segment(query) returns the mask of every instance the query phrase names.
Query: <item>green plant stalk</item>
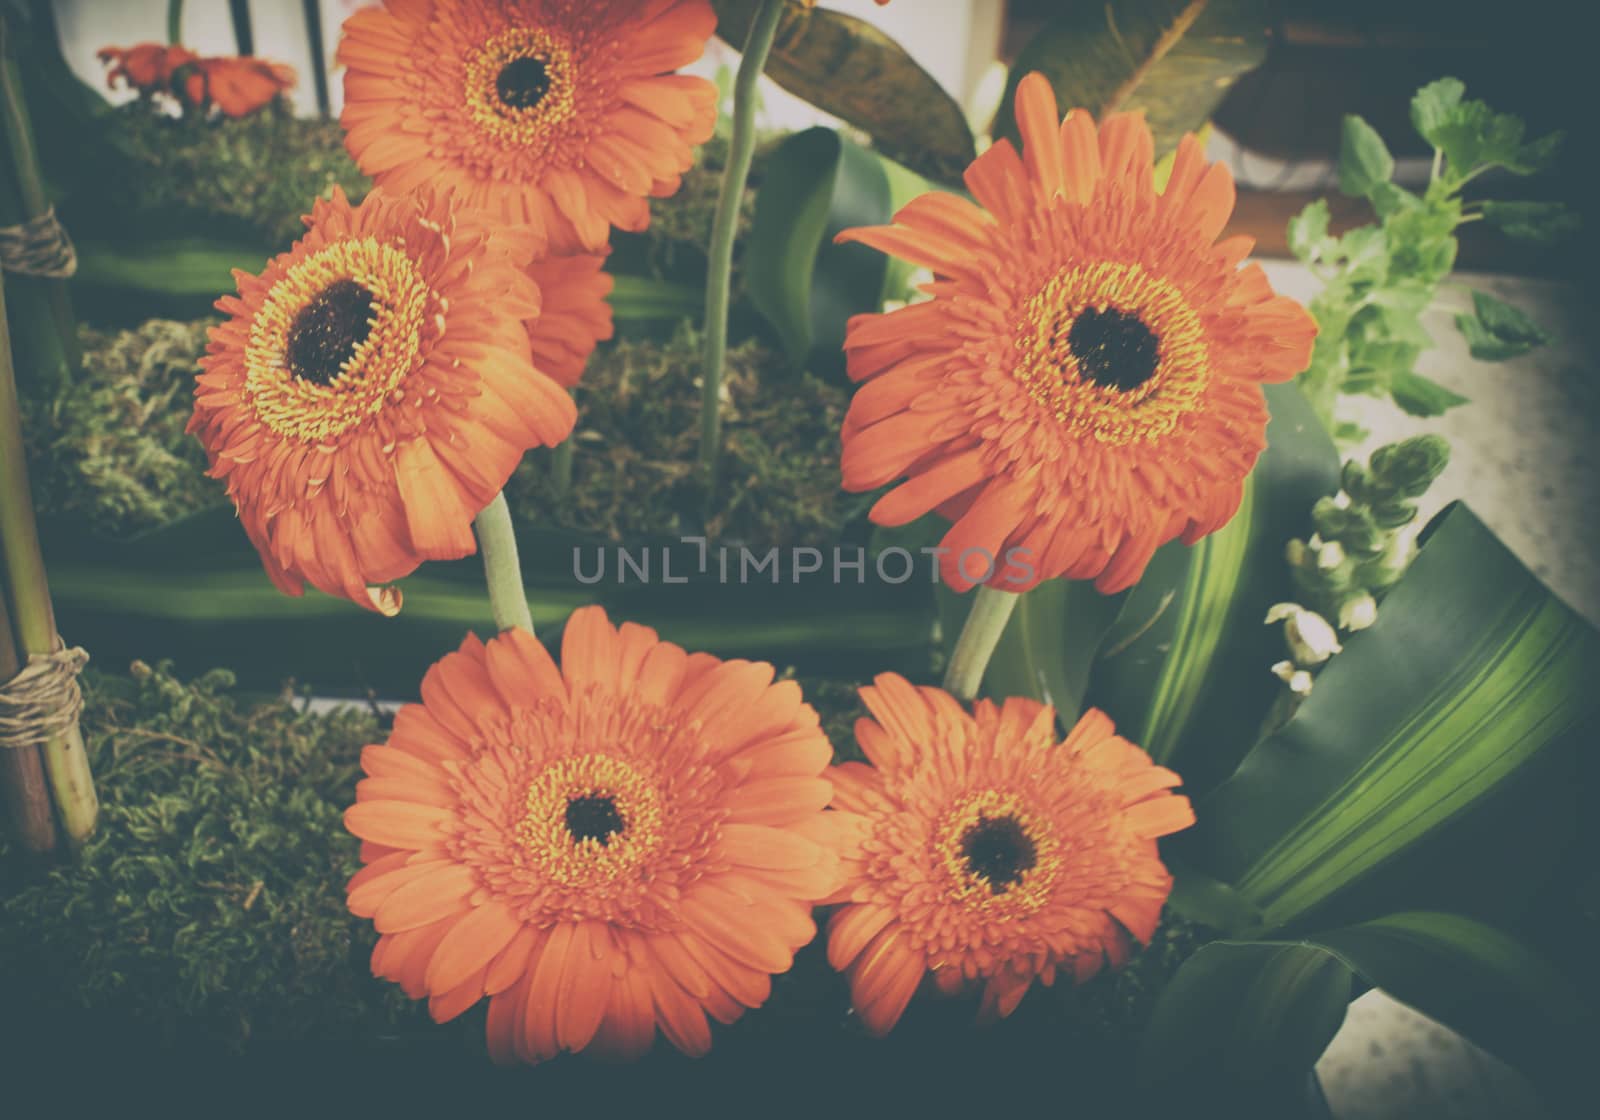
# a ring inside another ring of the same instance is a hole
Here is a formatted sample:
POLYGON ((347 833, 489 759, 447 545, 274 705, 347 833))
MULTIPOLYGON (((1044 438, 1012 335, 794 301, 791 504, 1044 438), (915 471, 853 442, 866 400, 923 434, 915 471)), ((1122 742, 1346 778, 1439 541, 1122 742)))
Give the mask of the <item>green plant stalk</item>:
POLYGON ((513 523, 504 494, 500 493, 475 519, 474 526, 484 563, 486 580, 495 623, 500 631, 519 627, 531 634, 535 632, 523 582, 513 523))
POLYGON ((989 663, 1020 597, 1017 593, 997 590, 983 585, 978 590, 946 670, 943 687, 960 701, 970 701, 976 697, 989 663))
POLYGON ((565 497, 571 489, 575 448, 575 439, 570 436, 552 450, 552 487, 556 496, 565 497))
MULTIPOLYGON (((4 131, 11 164, 13 197, 8 198, 8 210, 15 206, 16 212, 0 214, 0 221, 12 223, 37 219, 48 211, 50 205, 20 78, 12 53, 9 31, 4 17, 0 14, 0 130, 4 131)), ((55 371, 56 377, 62 377, 81 362, 74 319, 65 279, 29 277, 44 292, 64 368, 55 371)))
MULTIPOLYGON (((0 747, 0 808, 14 842, 37 856, 53 850, 56 840, 52 806, 38 748, 30 745, 8 748, 0 747)), ((4 595, 0 593, 0 685, 10 680, 22 669, 25 661, 15 643, 4 595)))
POLYGON ((181 40, 184 5, 184 0, 168 0, 167 11, 167 36, 169 45, 181 45, 181 40))
POLYGON ((754 154, 757 87, 785 7, 785 0, 763 0, 744 44, 734 90, 732 130, 728 156, 715 213, 707 274, 700 464, 708 479, 713 478, 720 451, 721 395, 726 355, 732 263, 739 212, 754 154))
MULTIPOLYGON (((6 326, 3 285, 0 285, 0 563, 14 631, 23 656, 53 654, 58 640, 32 504, 20 420, 20 406, 10 356, 9 332, 6 326)), ((93 833, 98 813, 98 804, 81 733, 76 724, 52 737, 43 750, 43 760, 63 830, 71 842, 82 844, 93 833)))

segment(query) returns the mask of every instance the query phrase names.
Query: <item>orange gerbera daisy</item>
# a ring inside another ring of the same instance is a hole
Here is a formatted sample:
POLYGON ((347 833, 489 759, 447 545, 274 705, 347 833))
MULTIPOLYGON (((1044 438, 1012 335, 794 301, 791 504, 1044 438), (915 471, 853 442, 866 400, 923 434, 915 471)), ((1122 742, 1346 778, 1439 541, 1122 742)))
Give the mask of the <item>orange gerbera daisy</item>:
POLYGON ((377 190, 355 208, 336 187, 332 199, 316 203, 306 236, 255 276, 235 271, 240 293, 217 301, 228 318, 212 330, 188 430, 198 434, 273 582, 289 594, 300 594, 305 583, 389 614, 399 609, 398 591, 376 587, 410 573, 425 559, 456 558, 475 551, 471 521, 498 493, 528 447, 557 444, 569 434, 577 418, 569 393, 532 366, 526 320, 539 313, 539 291, 527 273, 532 239, 516 230, 494 229, 475 212, 456 212, 444 196, 393 197, 377 190))
POLYGON ((484 644, 473 637, 431 669, 422 684, 423 703, 399 711, 389 740, 362 752, 366 774, 344 819, 369 863, 349 883, 349 908, 373 920, 381 936, 372 958, 374 974, 399 982, 412 998, 428 997, 433 1018, 446 1021, 488 996, 487 1043, 496 1061, 537 1061, 589 1047, 615 1056, 636 1057, 651 1047, 656 1028, 689 1055, 703 1055, 712 1043, 706 1014, 724 1024, 766 1001, 771 980, 816 933, 810 909, 839 882, 826 770, 832 751, 797 683, 773 681, 772 666, 687 653, 636 624, 614 628, 598 606, 575 611, 565 628, 560 669, 531 635, 512 629, 484 644))
POLYGON ((542 300, 539 318, 529 326, 534 364, 565 387, 575 386, 598 341, 613 337, 613 311, 608 299, 613 287, 612 277, 603 271, 604 254, 575 254, 567 256, 549 255, 535 259, 528 272, 540 289, 542 300))
POLYGON ((384 7, 358 12, 347 21, 337 59, 348 67, 343 122, 351 154, 380 185, 404 191, 434 180, 454 185, 471 205, 483 207, 512 222, 529 224, 558 251, 602 251, 612 225, 635 232, 648 226, 647 197, 672 195, 693 158, 691 146, 709 140, 715 125, 718 97, 712 82, 669 72, 698 59, 715 27, 717 17, 706 0, 388 0, 384 7))
POLYGON ((862 492, 908 478, 872 508, 875 522, 898 526, 935 509, 954 522, 944 538, 943 578, 961 591, 981 580, 1013 592, 1054 577, 1091 578, 1107 594, 1135 584, 1156 547, 1180 535, 1187 544, 1223 526, 1237 511, 1245 478, 1263 447, 1267 413, 1259 383, 1288 379, 1308 365, 1316 326, 1302 306, 1273 293, 1260 266, 1238 267, 1254 245, 1247 236, 1216 240, 1232 210, 1235 190, 1226 167, 1206 164, 1198 141, 1184 137, 1164 192, 1153 188, 1152 138, 1141 116, 1114 114, 1099 128, 1080 110, 1060 121, 1050 83, 1032 73, 1017 88, 1016 106, 1024 153, 1000 140, 970 165, 964 180, 984 210, 950 194, 924 194, 896 214, 896 225, 845 231, 840 240, 858 240, 934 270, 930 301, 851 321, 846 340, 851 378, 864 383, 844 420, 842 465, 845 488, 862 492), (1024 549, 1025 566, 961 562, 971 550, 995 559, 1024 549))
POLYGON ((294 68, 285 64, 249 57, 219 57, 195 60, 182 81, 184 99, 195 107, 214 105, 226 116, 236 118, 248 115, 266 106, 297 83, 294 68))
POLYGON ((107 73, 107 86, 115 90, 119 81, 142 93, 169 91, 173 76, 180 68, 197 60, 197 56, 186 48, 156 43, 143 43, 127 48, 106 47, 96 52, 99 60, 110 67, 107 73))
POLYGON ((982 984, 981 1019, 1010 1015, 1035 978, 1051 985, 1059 968, 1081 983, 1108 961, 1115 968, 1129 959, 1132 938, 1150 940, 1173 882, 1157 853, 1156 838, 1188 827, 1195 819, 1188 798, 1169 792, 1181 779, 1113 732, 1111 721, 1097 709, 1088 712, 1063 742, 1056 743, 1054 710, 1031 700, 978 701, 970 714, 948 694, 886 673, 860 692, 874 718, 857 721, 857 741, 874 766, 848 762, 832 769, 847 882, 835 898, 847 902, 830 920, 828 953, 834 968, 848 972, 854 1005, 870 1031, 885 1034, 897 1022, 927 971, 945 994, 982 984))

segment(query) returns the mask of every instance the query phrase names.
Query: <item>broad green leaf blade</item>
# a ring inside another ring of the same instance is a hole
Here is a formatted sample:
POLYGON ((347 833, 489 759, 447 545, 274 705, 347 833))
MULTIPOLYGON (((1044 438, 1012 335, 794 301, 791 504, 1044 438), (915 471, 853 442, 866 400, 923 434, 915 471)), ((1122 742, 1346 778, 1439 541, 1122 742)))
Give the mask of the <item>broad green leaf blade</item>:
POLYGON ((1203 947, 1183 965, 1160 999, 1139 1053, 1142 1077, 1168 1094, 1279 1106, 1308 1073, 1340 1025, 1355 976, 1450 1027, 1521 1068, 1547 1087, 1587 1073, 1577 1059, 1593 1016, 1574 995, 1569 982, 1536 953, 1502 931, 1465 916, 1445 912, 1407 911, 1315 934, 1300 940, 1218 941, 1203 947))
POLYGON ((1184 963, 1160 997, 1138 1052, 1139 1083, 1163 1102, 1227 1102, 1234 1116, 1288 1116, 1315 1063, 1342 1024, 1351 994, 1351 973, 1338 959, 1315 947, 1301 944, 1220 940, 1202 947, 1184 963))
POLYGON ((1318 676, 1314 691, 1287 726, 1256 746, 1229 780, 1196 806, 1200 824, 1186 839, 1185 852, 1202 870, 1235 886, 1262 909, 1268 927, 1356 921, 1403 906, 1425 906, 1510 921, 1524 909, 1523 901, 1550 884, 1571 900, 1571 882, 1557 883, 1552 854, 1571 847, 1579 818, 1581 772, 1600 703, 1593 672, 1600 659, 1600 635, 1549 593, 1468 509, 1453 505, 1435 520, 1409 572, 1383 602, 1375 625, 1353 636, 1318 676))
MULTIPOLYGON (((764 73, 776 83, 815 106, 868 133, 882 152, 928 177, 943 182, 956 182, 975 155, 974 142, 960 105, 890 37, 862 19, 823 8, 808 9, 790 0, 764 73)), ((742 47, 760 0, 712 0, 719 18, 718 35, 735 47, 742 47)))
POLYGON ((1463 915, 1413 910, 1314 935, 1310 940, 1330 951, 1372 985, 1460 1033, 1547 1085, 1578 1075, 1577 1052, 1586 1037, 1579 1028, 1594 1017, 1575 994, 1571 982, 1527 946, 1499 929, 1463 915))
POLYGON ((702 288, 642 276, 616 275, 613 279, 613 289, 608 301, 616 319, 630 321, 673 319, 697 319, 704 314, 705 296, 702 288))
POLYGON ((1183 774, 1189 789, 1205 789, 1228 774, 1254 743, 1279 686, 1268 667, 1284 656, 1278 631, 1263 624, 1269 605, 1294 598, 1283 551, 1289 539, 1307 534, 1313 502, 1338 490, 1340 460, 1307 402, 1294 384, 1266 386, 1272 418, 1267 431, 1268 446, 1250 477, 1239 513, 1227 526, 1189 548, 1175 542, 1158 551, 1143 579, 1130 594, 1094 665, 1086 702, 1107 711, 1122 733, 1183 774))
MULTIPOLYGON (((273 691, 290 676, 328 694, 411 697, 427 666, 458 645, 468 629, 486 635, 494 632, 479 557, 427 565, 400 582, 405 604, 398 618, 385 619, 345 601, 309 591, 302 597, 288 597, 273 588, 231 509, 209 511, 129 540, 111 541, 76 521, 40 525, 59 629, 106 668, 121 668, 134 659, 176 659, 185 674, 225 665, 249 688, 273 691)), ((686 648, 773 662, 801 673, 863 680, 882 670, 927 676, 929 627, 926 586, 878 581, 832 583, 826 580, 766 582, 758 575, 745 582, 719 582, 716 557, 701 571, 698 546, 663 540, 628 542, 636 561, 648 551, 652 582, 619 581, 616 545, 564 532, 519 527, 524 578, 536 627, 544 633, 585 603, 602 602, 613 617, 647 624, 686 648), (594 582, 600 548, 606 555, 604 578, 594 582), (673 549, 670 569, 663 566, 662 548, 673 549)))
POLYGON ((994 128, 995 136, 1017 140, 1013 103, 1020 79, 1033 70, 1043 73, 1054 87, 1061 110, 1087 108, 1097 120, 1117 110, 1143 110, 1154 135, 1158 157, 1175 148, 1183 133, 1197 131, 1209 118, 1233 82, 1265 58, 1268 20, 1266 0, 1066 0, 1060 11, 1018 55, 994 128))
POLYGON ((845 326, 850 316, 878 309, 885 283, 887 257, 862 244, 834 245, 834 236, 847 227, 887 223, 892 214, 891 188, 884 161, 830 129, 817 127, 790 136, 769 156, 745 253, 746 288, 753 304, 776 329, 792 367, 842 373, 845 326))

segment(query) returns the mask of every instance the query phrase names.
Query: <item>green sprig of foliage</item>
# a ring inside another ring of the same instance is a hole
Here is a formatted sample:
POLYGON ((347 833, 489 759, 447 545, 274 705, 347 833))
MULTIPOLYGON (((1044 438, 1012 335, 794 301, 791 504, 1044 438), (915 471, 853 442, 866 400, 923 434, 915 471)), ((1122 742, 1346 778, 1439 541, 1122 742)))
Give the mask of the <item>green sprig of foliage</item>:
MULTIPOLYGON (((1341 192, 1368 200, 1379 220, 1336 237, 1329 232, 1330 211, 1325 199, 1310 204, 1288 224, 1289 248, 1325 283, 1310 307, 1321 329, 1311 365, 1299 382, 1329 430, 1342 440, 1359 440, 1364 433, 1352 425, 1335 423, 1334 410, 1339 395, 1360 393, 1390 399, 1411 415, 1435 416, 1467 400, 1415 371, 1416 361, 1433 342, 1420 320, 1455 264, 1459 226, 1484 219, 1510 236, 1549 242, 1571 231, 1577 219, 1558 203, 1467 201, 1462 192, 1469 183, 1493 169, 1526 176, 1549 168, 1562 140, 1560 132, 1527 141, 1521 119, 1495 112, 1482 102, 1463 100, 1464 87, 1458 80, 1446 77, 1419 90, 1411 105, 1412 125, 1435 148, 1431 179, 1421 195, 1393 183, 1394 161, 1379 134, 1358 116, 1345 118, 1338 171, 1341 192)), ((1519 310, 1481 293, 1474 293, 1474 311, 1456 319, 1474 357, 1489 362, 1515 357, 1546 341, 1544 333, 1519 310)))

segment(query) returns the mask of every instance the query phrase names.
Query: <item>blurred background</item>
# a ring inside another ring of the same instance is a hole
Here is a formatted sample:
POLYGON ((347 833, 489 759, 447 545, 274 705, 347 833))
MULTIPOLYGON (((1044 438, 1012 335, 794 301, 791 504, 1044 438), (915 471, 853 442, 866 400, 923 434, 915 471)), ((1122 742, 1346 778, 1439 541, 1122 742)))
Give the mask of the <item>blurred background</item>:
MULTIPOLYGON (((1481 226, 1462 231, 1461 280, 1528 309, 1556 341, 1520 359, 1492 366, 1473 363, 1450 321, 1466 297, 1459 289, 1434 309, 1428 322, 1438 342, 1418 371, 1473 401, 1438 420, 1419 422, 1378 401, 1362 422, 1373 432, 1366 449, 1426 429, 1445 435, 1455 447, 1452 465, 1430 495, 1432 507, 1463 496, 1526 564, 1590 620, 1600 623, 1600 485, 1594 449, 1600 430, 1600 398, 1593 373, 1595 330, 1592 308, 1594 115, 1587 41, 1579 6, 1551 0, 1495 5, 1429 0, 1285 0, 1274 5, 1271 49, 1264 65, 1237 83, 1215 115, 1209 153, 1231 166, 1242 192, 1231 231, 1254 235, 1278 289, 1308 300, 1318 285, 1286 252, 1284 224, 1310 200, 1327 196, 1337 230, 1371 220, 1364 203, 1338 195, 1334 167, 1343 115, 1357 113, 1375 126, 1399 161, 1399 181, 1426 182, 1431 153, 1408 123, 1407 104, 1416 88, 1444 74, 1462 78, 1470 95, 1525 118, 1533 135, 1563 128, 1568 136, 1559 171, 1519 186, 1519 197, 1563 199, 1588 217, 1582 233, 1554 247, 1513 243, 1481 226)), ((1375 993, 1358 1001, 1318 1069, 1332 1110, 1340 1118, 1536 1116, 1532 1101, 1513 1073, 1442 1028, 1375 993)), ((1066 0, 896 0, 885 9, 868 0, 833 0, 826 5, 871 21, 900 42, 962 105, 978 134, 986 132, 1004 90, 1005 63, 1066 0)), ((343 21, 363 4, 356 0, 190 0, 183 10, 181 42, 202 54, 252 53, 294 66, 301 76, 291 98, 301 114, 340 110, 339 75, 312 73, 316 30, 331 61, 343 21)), ((97 49, 167 39, 167 0, 55 0, 60 45, 76 74, 98 89, 106 88, 97 49)), ((760 123, 772 131, 831 122, 814 108, 767 82, 760 123)), ((715 39, 695 71, 714 78, 737 63, 737 51, 715 39)))

